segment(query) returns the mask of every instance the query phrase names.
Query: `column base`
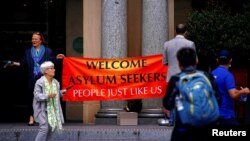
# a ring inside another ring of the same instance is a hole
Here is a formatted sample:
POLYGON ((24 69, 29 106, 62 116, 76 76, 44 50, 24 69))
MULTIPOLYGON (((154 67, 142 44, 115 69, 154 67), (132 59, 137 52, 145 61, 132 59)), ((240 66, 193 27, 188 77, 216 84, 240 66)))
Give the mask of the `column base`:
MULTIPOLYGON (((141 125, 157 125, 158 123, 158 119, 165 118, 165 116, 161 109, 143 109, 142 112, 138 113, 138 124, 141 125)), ((100 125, 117 125, 117 112, 124 112, 124 110, 122 109, 101 109, 95 116, 95 124, 100 125)))
POLYGON ((154 125, 158 124, 158 120, 161 119, 165 118, 165 115, 162 110, 163 109, 157 108, 153 109, 143 109, 138 115, 139 120, 139 124, 144 125, 154 125))
POLYGON ((118 108, 108 108, 106 109, 101 109, 95 116, 95 124, 100 125, 116 125, 117 123, 117 112, 121 112, 125 110, 118 108))

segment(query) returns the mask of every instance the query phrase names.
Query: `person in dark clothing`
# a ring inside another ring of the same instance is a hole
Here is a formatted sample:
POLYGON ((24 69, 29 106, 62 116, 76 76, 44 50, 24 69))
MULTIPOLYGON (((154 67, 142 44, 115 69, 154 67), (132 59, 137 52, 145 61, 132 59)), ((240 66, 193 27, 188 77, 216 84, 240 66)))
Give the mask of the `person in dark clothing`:
MULTIPOLYGON (((172 132, 171 141, 196 141, 207 140, 209 136, 210 138, 211 136, 211 129, 216 125, 216 121, 210 124, 209 124, 202 126, 197 127, 191 125, 183 124, 177 111, 176 98, 180 91, 177 85, 178 82, 180 78, 179 75, 184 72, 188 74, 194 73, 198 70, 196 70, 196 66, 198 62, 196 51, 192 48, 184 47, 177 52, 177 57, 179 65, 181 72, 177 74, 172 76, 169 81, 166 93, 162 100, 163 104, 163 107, 167 109, 168 110, 172 110, 174 109, 176 111, 174 128, 172 132)), ((218 101, 219 101, 219 94, 217 93, 217 89, 212 75, 206 72, 203 72, 205 76, 209 79, 218 101)))
POLYGON ((57 59, 62 59, 64 58, 64 54, 58 54, 56 57, 53 52, 50 48, 49 48, 45 46, 45 40, 43 34, 40 32, 34 32, 32 35, 32 46, 26 50, 21 61, 22 62, 17 62, 11 61, 11 63, 9 63, 9 66, 19 66, 26 72, 27 80, 27 90, 29 119, 28 125, 32 127, 35 123, 35 121, 33 117, 33 109, 32 105, 33 99, 33 95, 34 87, 36 80, 38 80, 42 75, 40 68, 40 66, 43 62, 47 61, 51 61, 55 63, 57 59))

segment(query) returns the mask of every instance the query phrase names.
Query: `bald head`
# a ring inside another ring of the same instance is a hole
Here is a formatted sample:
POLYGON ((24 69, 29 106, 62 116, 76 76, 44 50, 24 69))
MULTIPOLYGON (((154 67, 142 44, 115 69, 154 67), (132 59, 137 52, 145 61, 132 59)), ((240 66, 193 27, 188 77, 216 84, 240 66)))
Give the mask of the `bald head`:
POLYGON ((187 28, 185 24, 180 24, 176 25, 176 33, 179 34, 184 34, 186 32, 187 28))

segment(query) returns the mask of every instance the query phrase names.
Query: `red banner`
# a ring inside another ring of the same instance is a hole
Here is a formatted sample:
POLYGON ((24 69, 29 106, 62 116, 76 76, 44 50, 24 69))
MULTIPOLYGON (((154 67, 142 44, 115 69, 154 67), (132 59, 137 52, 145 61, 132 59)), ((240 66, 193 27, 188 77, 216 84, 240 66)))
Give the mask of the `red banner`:
POLYGON ((63 67, 62 88, 69 88, 67 92, 63 97, 63 101, 78 101, 101 100, 120 100, 133 99, 156 98, 164 97, 166 86, 167 66, 162 64, 162 55, 154 55, 152 56, 146 56, 130 58, 116 58, 108 59, 100 58, 96 59, 92 58, 87 58, 65 57, 63 61, 63 67))

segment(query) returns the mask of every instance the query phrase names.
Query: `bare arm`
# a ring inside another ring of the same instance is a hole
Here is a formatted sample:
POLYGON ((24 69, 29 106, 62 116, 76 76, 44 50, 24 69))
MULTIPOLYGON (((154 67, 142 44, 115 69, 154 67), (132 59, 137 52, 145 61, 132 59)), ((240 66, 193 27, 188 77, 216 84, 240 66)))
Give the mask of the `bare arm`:
POLYGON ((6 68, 12 66, 20 66, 21 65, 20 62, 16 62, 12 61, 8 60, 10 61, 6 61, 6 65, 5 63, 4 68, 6 68))
POLYGON ((240 90, 235 88, 236 89, 231 89, 228 91, 231 98, 232 97, 234 99, 236 99, 240 97, 242 95, 246 95, 250 93, 249 88, 248 87, 242 88, 242 86, 240 90))
POLYGON ((22 64, 19 62, 14 62, 13 60, 12 65, 15 66, 20 66, 22 64))

